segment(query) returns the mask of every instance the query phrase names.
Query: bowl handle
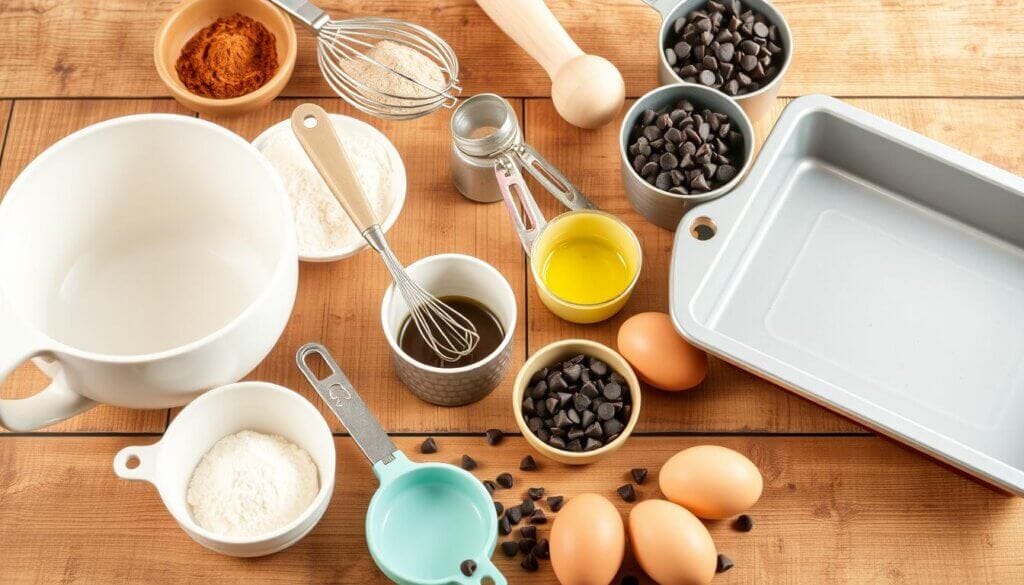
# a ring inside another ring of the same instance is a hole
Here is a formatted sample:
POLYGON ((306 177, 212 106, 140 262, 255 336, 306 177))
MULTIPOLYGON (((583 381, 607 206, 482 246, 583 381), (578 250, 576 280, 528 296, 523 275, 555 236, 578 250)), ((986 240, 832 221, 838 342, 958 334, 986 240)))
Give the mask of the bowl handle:
MULTIPOLYGON (((52 381, 45 389, 27 398, 0 400, 0 425, 11 431, 31 431, 70 418, 95 406, 95 402, 78 394, 69 387, 63 367, 58 367, 52 381)), ((0 295, 0 346, 0 382, 19 365, 30 358, 51 355, 42 346, 45 342, 44 338, 27 325, 17 316, 7 300, 0 295)))
POLYGON ((477 568, 473 575, 468 577, 461 575, 460 574, 455 582, 461 585, 481 585, 487 578, 495 585, 507 585, 507 580, 489 558, 484 558, 477 561, 477 568))
POLYGON ((144 447, 143 445, 125 447, 116 454, 113 463, 113 468, 116 475, 122 479, 137 481, 146 481, 155 485, 154 473, 158 463, 162 445, 158 442, 144 447), (133 463, 134 467, 129 467, 129 463, 133 463))

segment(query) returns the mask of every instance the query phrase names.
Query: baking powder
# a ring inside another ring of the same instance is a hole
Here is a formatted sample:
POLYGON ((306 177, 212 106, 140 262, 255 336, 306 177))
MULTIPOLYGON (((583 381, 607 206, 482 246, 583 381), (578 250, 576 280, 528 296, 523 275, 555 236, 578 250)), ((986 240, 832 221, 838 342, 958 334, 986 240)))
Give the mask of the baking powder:
MULTIPOLYGON (((290 128, 285 127, 267 137, 260 149, 279 173, 288 192, 293 212, 300 255, 307 256, 323 255, 352 245, 363 238, 313 165, 290 128)), ((392 206, 392 167, 388 149, 379 136, 362 127, 348 124, 343 127, 335 121, 335 129, 347 156, 379 222, 383 223, 392 206)))
POLYGON ((255 536, 268 533, 284 526, 298 517, 309 507, 319 490, 317 467, 307 452, 282 437, 245 430, 221 439, 205 454, 193 473, 187 492, 187 500, 194 520, 199 526, 216 534, 230 536, 255 536))

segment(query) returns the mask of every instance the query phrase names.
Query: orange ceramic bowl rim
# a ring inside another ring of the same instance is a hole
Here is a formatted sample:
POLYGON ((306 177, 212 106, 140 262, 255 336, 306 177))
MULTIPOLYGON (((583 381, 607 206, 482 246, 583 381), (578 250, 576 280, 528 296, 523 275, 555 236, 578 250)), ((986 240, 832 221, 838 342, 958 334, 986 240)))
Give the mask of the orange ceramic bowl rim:
MULTIPOLYGON (((203 113, 227 113, 233 111, 242 112, 249 106, 256 106, 270 101, 281 93, 293 74, 297 53, 297 37, 292 20, 284 11, 264 0, 248 0, 238 4, 260 4, 266 9, 266 13, 274 15, 275 23, 260 21, 276 36, 283 31, 284 51, 278 50, 278 70, 264 85, 247 94, 232 98, 220 99, 201 96, 193 93, 187 89, 177 76, 175 64, 180 48, 172 53, 173 57, 169 60, 164 57, 170 39, 169 34, 180 21, 192 17, 195 10, 203 4, 212 3, 220 0, 187 0, 173 10, 161 24, 156 35, 154 45, 154 61, 158 75, 175 99, 187 107, 203 113)), ((234 11, 250 16, 243 10, 234 11)))
POLYGON ((638 422, 641 408, 641 385, 634 371, 627 361, 618 352, 603 344, 585 339, 567 339, 549 344, 538 350, 526 360, 517 375, 513 384, 512 403, 515 421, 527 442, 541 454, 555 461, 571 465, 579 465, 590 464, 619 449, 631 435, 638 422), (629 385, 632 407, 630 419, 621 433, 616 439, 596 450, 587 452, 575 452, 553 448, 539 439, 528 427, 522 413, 522 397, 534 372, 554 361, 579 354, 592 355, 604 361, 616 372, 623 376, 629 385))

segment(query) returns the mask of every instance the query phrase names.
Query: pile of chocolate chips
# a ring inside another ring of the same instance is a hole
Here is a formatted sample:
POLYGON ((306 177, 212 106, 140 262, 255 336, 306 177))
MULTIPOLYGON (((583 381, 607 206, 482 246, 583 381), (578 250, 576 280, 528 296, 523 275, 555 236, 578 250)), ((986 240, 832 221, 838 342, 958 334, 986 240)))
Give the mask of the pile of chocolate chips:
POLYGON ((763 15, 744 8, 739 0, 720 2, 710 0, 703 9, 693 11, 673 22, 671 34, 667 35, 664 53, 669 66, 684 81, 712 87, 733 96, 751 93, 758 90, 775 77, 784 58, 779 29, 763 15))
POLYGON ((632 413, 631 394, 627 381, 604 362, 596 358, 578 355, 568 360, 543 368, 533 374, 522 400, 522 412, 528 428, 541 440, 557 449, 574 452, 594 451, 615 440, 629 422, 632 413))
POLYGON ((659 189, 682 195, 705 193, 721 187, 733 179, 744 162, 744 139, 742 133, 735 129, 728 115, 706 109, 698 111, 692 102, 684 99, 672 106, 659 111, 647 109, 640 115, 633 128, 628 149, 633 169, 647 182, 659 189))

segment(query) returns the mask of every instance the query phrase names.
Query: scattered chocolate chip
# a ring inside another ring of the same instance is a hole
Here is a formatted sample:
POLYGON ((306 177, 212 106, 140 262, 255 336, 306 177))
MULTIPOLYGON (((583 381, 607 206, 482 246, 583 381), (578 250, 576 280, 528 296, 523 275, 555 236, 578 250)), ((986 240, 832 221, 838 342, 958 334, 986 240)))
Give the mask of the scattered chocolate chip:
POLYGON ((522 512, 520 508, 516 506, 506 508, 505 518, 513 525, 517 525, 522 519, 522 512))
POLYGON ((545 491, 545 487, 532 487, 528 488, 527 492, 530 499, 535 501, 541 499, 544 495, 545 491))
POLYGON ((550 510, 557 513, 561 509, 564 504, 564 496, 552 496, 547 498, 547 503, 550 510))
POLYGON ((504 511, 504 505, 499 502, 494 502, 496 513, 499 518, 501 517, 504 511))
POLYGON ((520 535, 523 538, 530 538, 535 539, 537 535, 537 530, 536 526, 530 525, 525 525, 519 529, 520 535))
POLYGON ((524 554, 530 554, 534 549, 536 545, 536 540, 533 538, 523 538, 518 541, 519 551, 524 554))
POLYGON ((423 442, 420 447, 420 452, 423 454, 431 454, 436 453, 438 449, 435 439, 431 437, 427 437, 423 442))
POLYGON ((475 460, 469 456, 464 454, 461 459, 461 466, 463 470, 471 471, 473 470, 478 466, 475 460))
POLYGON ((537 508, 530 516, 529 521, 532 524, 537 525, 546 524, 547 520, 545 513, 541 509, 537 508))
POLYGON ((497 488, 497 485, 493 481, 487 480, 483 480, 482 482, 484 486, 491 495, 493 495, 497 488))
POLYGON ((535 556, 540 559, 548 559, 550 556, 549 540, 542 538, 538 539, 536 545, 532 551, 535 556))
POLYGON ((617 491, 618 495, 625 501, 631 503, 636 501, 636 495, 635 490, 633 484, 629 483, 618 488, 617 491))
POLYGON ((733 528, 738 531, 743 532, 748 532, 752 530, 753 526, 753 522, 752 517, 746 514, 742 514, 735 519, 733 523, 733 528))
POLYGON ((506 472, 498 475, 496 479, 496 483, 503 488, 508 489, 513 487, 514 481, 512 475, 506 472))
POLYGON ((520 508, 523 516, 529 516, 534 512, 535 508, 535 504, 533 500, 527 498, 522 501, 520 508))
POLYGON ((507 557, 512 558, 518 554, 519 550, 519 546, 517 542, 511 540, 502 542, 501 547, 502 551, 507 557))
POLYGON ((485 433, 489 445, 494 446, 498 445, 503 440, 504 436, 502 431, 498 429, 488 429, 485 433))
POLYGON ((641 485, 643 484, 648 474, 648 468, 634 468, 630 470, 633 479, 636 484, 641 485))
POLYGON ((539 564, 536 557, 531 553, 526 555, 525 555, 521 562, 521 567, 527 571, 532 572, 537 571, 539 567, 539 564))
POLYGON ((718 554, 717 559, 716 569, 716 573, 723 573, 733 568, 734 567, 734 563, 730 558, 723 554, 718 554))
POLYGON ((531 455, 526 455, 522 460, 518 468, 522 471, 529 471, 536 470, 538 466, 535 460, 531 455))
POLYGON ((475 573, 477 566, 476 562, 472 560, 464 560, 460 565, 460 570, 462 574, 468 577, 472 576, 475 573))
POLYGON ((512 530, 511 523, 507 516, 500 518, 498 525, 498 530, 501 535, 507 535, 511 534, 512 530))

